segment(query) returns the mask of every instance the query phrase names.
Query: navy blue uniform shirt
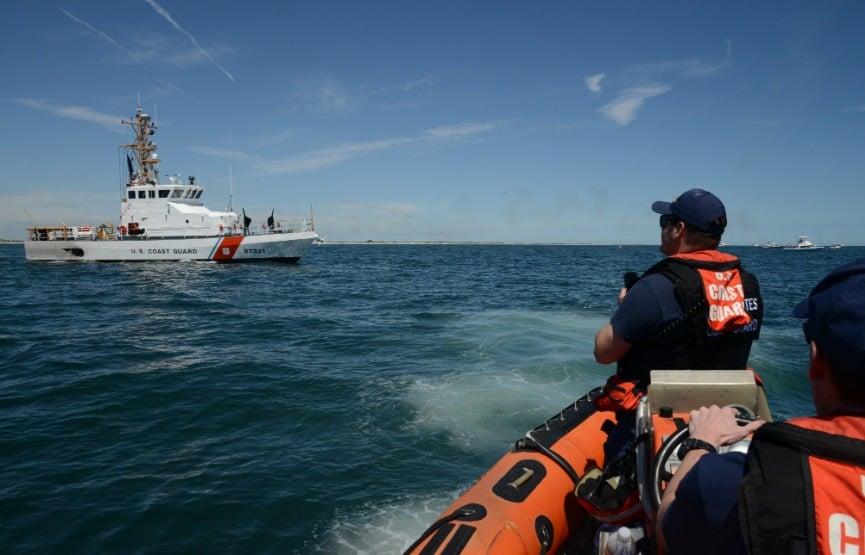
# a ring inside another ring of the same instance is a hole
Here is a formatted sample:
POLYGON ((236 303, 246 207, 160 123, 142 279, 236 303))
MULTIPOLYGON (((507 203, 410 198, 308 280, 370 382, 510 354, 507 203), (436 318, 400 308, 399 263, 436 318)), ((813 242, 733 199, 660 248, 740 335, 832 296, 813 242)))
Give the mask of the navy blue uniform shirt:
POLYGON ((675 500, 669 507, 662 524, 664 536, 671 555, 699 553, 703 555, 722 554, 747 554, 739 526, 737 499, 739 485, 745 470, 746 456, 739 452, 723 454, 705 454, 680 483, 675 500))
POLYGON ((630 289, 619 307, 611 319, 611 324, 615 335, 632 344, 638 343, 649 339, 665 325, 681 317, 683 313, 675 297, 673 282, 660 274, 650 274, 636 282, 630 289))

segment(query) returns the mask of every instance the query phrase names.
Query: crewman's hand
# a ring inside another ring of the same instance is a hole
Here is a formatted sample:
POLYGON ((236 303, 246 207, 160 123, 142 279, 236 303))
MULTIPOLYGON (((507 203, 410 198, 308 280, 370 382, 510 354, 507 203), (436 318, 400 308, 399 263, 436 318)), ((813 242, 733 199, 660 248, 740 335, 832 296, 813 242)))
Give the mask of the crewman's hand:
POLYGON ((617 301, 620 305, 623 301, 628 292, 628 288, 622 287, 618 295, 617 301))
POLYGON ((722 408, 714 405, 708 408, 704 407, 690 412, 689 431, 690 437, 705 441, 716 447, 734 443, 746 437, 765 423, 762 419, 751 422, 744 426, 739 426, 736 421, 736 411, 732 407, 726 406, 722 408))

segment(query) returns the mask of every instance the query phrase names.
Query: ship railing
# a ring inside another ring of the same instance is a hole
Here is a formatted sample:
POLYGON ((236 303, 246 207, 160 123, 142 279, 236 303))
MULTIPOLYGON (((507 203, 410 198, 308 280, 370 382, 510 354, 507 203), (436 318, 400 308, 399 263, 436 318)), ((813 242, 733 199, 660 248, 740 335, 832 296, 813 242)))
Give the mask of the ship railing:
POLYGON ((309 219, 298 219, 292 220, 284 219, 275 221, 273 228, 269 227, 266 222, 259 222, 257 226, 254 222, 248 229, 247 235, 258 235, 280 233, 293 233, 314 231, 314 227, 313 222, 309 219))
POLYGON ((117 240, 119 237, 112 224, 103 224, 98 226, 85 225, 79 226, 38 226, 27 228, 28 236, 31 241, 94 240, 117 240))

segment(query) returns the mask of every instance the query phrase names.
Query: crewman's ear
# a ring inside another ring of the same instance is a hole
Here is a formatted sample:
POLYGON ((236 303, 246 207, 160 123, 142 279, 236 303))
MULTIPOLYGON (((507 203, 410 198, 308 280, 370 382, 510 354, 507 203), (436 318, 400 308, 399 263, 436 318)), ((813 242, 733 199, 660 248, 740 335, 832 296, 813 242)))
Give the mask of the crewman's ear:
POLYGON ((827 361, 815 342, 811 340, 809 357, 810 361, 808 378, 813 381, 824 380, 829 372, 829 366, 827 361))

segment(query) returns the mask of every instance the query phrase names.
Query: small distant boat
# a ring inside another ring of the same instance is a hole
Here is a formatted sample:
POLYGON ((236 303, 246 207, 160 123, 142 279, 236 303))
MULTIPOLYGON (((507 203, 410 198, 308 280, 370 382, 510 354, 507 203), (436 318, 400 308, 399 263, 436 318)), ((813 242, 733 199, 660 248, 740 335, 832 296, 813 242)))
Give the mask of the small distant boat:
POLYGON ((824 247, 819 246, 809 240, 807 236, 800 236, 796 245, 785 246, 783 250, 798 251, 810 251, 823 249, 824 247))
POLYGON ((833 244, 827 247, 829 249, 838 250, 836 249, 841 249, 843 245, 839 244, 835 243, 837 244, 833 244))
POLYGON ((766 249, 779 249, 784 247, 780 244, 773 241, 769 241, 765 243, 760 245, 755 245, 755 246, 766 249))

